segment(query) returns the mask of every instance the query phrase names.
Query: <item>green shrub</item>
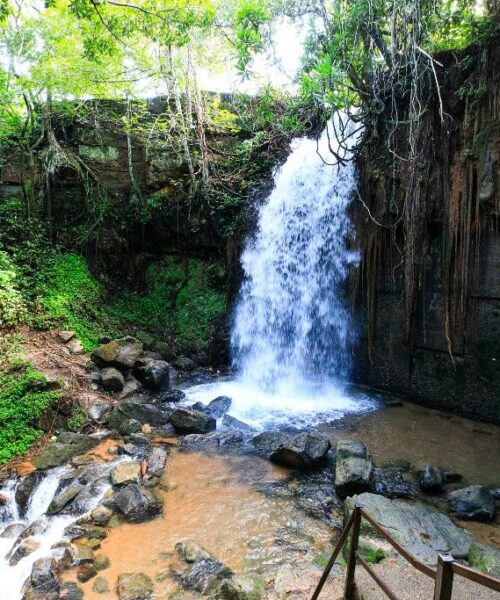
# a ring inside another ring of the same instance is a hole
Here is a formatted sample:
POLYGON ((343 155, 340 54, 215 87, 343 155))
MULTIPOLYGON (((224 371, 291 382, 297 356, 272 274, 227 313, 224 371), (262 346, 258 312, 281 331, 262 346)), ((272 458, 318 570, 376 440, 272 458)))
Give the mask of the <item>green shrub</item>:
POLYGON ((42 431, 37 427, 37 420, 50 405, 57 401, 58 392, 52 391, 47 391, 47 381, 44 375, 34 369, 13 352, 15 345, 15 338, 4 336, 1 344, 2 360, 0 366, 0 464, 16 456, 27 452, 32 444, 42 435, 42 431))
POLYGON ((17 325, 26 319, 27 315, 25 302, 16 284, 17 275, 15 267, 13 263, 6 252, 0 251, 0 327, 17 325))
POLYGON ((103 309, 103 294, 99 284, 89 271, 85 261, 82 257, 74 254, 67 253, 57 255, 50 266, 44 271, 44 282, 41 287, 40 293, 41 297, 40 303, 41 311, 37 318, 37 325, 43 327, 62 326, 74 330, 87 351, 97 346, 99 336, 106 332, 111 332, 115 324, 111 322, 103 309))

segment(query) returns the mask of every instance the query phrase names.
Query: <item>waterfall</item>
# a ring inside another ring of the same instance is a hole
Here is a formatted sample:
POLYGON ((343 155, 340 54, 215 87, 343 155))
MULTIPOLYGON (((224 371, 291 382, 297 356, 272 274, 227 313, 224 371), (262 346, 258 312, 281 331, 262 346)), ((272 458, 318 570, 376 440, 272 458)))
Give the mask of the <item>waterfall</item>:
POLYGON ((353 338, 353 328, 345 298, 345 287, 349 268, 358 261, 358 254, 348 248, 354 232, 347 212, 356 187, 356 171, 353 161, 336 163, 332 151, 344 158, 352 158, 347 144, 337 142, 335 132, 344 131, 352 148, 356 141, 355 125, 337 114, 327 127, 318 141, 307 139, 296 140, 290 155, 275 176, 274 189, 258 211, 255 234, 248 240, 242 258, 244 278, 236 308, 231 339, 235 379, 221 383, 196 386, 188 390, 189 400, 207 402, 220 393, 233 399, 230 414, 260 429, 275 427, 306 428, 341 416, 347 412, 363 410, 373 406, 372 400, 360 394, 355 397, 344 390, 350 371, 350 349, 353 338))
MULTIPOLYGON (((352 331, 349 312, 344 302, 344 286, 350 265, 357 260, 357 255, 347 248, 352 229, 347 211, 357 183, 353 162, 333 167, 323 161, 334 161, 328 149, 328 137, 332 144, 335 139, 330 122, 318 143, 314 140, 300 139, 275 179, 275 186, 268 200, 260 209, 256 234, 248 243, 242 257, 245 278, 237 308, 232 340, 234 364, 242 379, 270 392, 302 385, 305 381, 346 380, 349 374, 349 343, 352 331)), ((338 153, 342 150, 338 144, 333 150, 338 153)))

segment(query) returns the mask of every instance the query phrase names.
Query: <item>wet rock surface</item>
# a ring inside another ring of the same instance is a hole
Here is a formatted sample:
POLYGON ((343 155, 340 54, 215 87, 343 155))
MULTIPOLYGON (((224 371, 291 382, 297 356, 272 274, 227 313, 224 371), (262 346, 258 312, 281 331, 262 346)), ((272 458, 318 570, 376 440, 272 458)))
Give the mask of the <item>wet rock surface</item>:
POLYGON ((193 433, 208 433, 216 430, 216 420, 203 412, 196 410, 185 408, 181 408, 174 410, 170 417, 170 423, 175 427, 178 432, 186 434, 193 433))
POLYGON ((115 494, 114 501, 118 509, 127 520, 134 522, 142 522, 158 516, 162 511, 162 502, 159 497, 149 490, 136 484, 129 484, 115 494))
POLYGON ((152 579, 143 573, 124 573, 119 576, 117 581, 116 590, 119 600, 150 600, 153 596, 154 585, 152 579))
POLYGON ((448 501, 453 512, 464 519, 483 521, 491 521, 495 515, 495 501, 488 488, 478 485, 474 485, 449 493, 447 497, 448 501))
POLYGON ((169 385, 169 364, 165 361, 146 357, 138 360, 135 364, 133 372, 137 379, 145 385, 153 390, 157 390, 168 389, 169 385))
POLYGON ((232 572, 228 567, 193 542, 185 544, 181 543, 176 545, 176 552, 180 560, 177 569, 174 568, 174 575, 184 589, 189 590, 193 590, 205 595, 216 592, 219 587, 228 579, 232 577, 232 572))
POLYGON ((373 470, 373 464, 365 446, 362 442, 352 440, 338 442, 336 450, 335 484, 338 495, 346 496, 367 491, 370 486, 370 481, 373 470))
POLYGON ((59 435, 56 442, 49 444, 36 459, 36 468, 42 470, 58 466, 67 462, 76 455, 82 454, 95 447, 102 441, 96 437, 76 433, 64 432, 59 435))
POLYGON ((294 436, 289 436, 283 441, 279 445, 276 449, 271 452, 269 459, 277 464, 285 466, 292 469, 305 470, 315 467, 325 460, 326 455, 332 445, 326 437, 320 435, 308 433, 302 433, 294 436))
MULTIPOLYGON (((345 499, 344 510, 345 519, 358 503, 390 533, 401 544, 409 551, 428 564, 435 564, 438 554, 450 554, 457 558, 467 558, 472 541, 471 536, 453 523, 449 517, 435 510, 420 503, 409 503, 402 500, 391 500, 382 496, 366 493, 345 499)), ((377 534, 369 525, 363 522, 362 531, 373 534, 377 534)))

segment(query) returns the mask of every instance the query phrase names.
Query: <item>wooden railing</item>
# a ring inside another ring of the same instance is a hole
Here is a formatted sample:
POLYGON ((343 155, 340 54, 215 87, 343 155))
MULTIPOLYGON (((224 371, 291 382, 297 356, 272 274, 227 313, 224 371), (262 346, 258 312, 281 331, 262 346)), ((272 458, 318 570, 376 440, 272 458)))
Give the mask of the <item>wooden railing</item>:
POLYGON ((500 580, 458 563, 451 555, 438 555, 437 570, 419 560, 396 541, 378 522, 365 512, 362 506, 357 505, 351 514, 346 525, 343 530, 311 599, 316 600, 321 592, 335 562, 352 530, 344 592, 344 600, 353 600, 355 584, 355 568, 358 563, 362 566, 376 583, 391 600, 398 600, 398 598, 374 570, 358 552, 358 545, 362 518, 369 522, 376 531, 391 544, 393 548, 411 564, 417 570, 434 580, 434 600, 451 600, 454 580, 454 575, 459 575, 488 588, 500 592, 500 580))

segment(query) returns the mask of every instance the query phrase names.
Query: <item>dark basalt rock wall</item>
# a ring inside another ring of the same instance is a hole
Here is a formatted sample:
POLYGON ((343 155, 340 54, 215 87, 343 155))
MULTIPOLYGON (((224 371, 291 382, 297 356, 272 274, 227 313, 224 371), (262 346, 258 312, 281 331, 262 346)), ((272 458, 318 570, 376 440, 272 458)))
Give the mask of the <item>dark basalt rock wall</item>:
MULTIPOLYGON (((470 417, 500 423, 500 106, 499 49, 470 48, 466 53, 451 53, 438 57, 443 66, 439 71, 446 121, 442 125, 437 104, 424 118, 423 132, 419 138, 420 147, 417 184, 420 188, 419 213, 411 219, 405 215, 396 227, 375 226, 361 202, 354 200, 354 218, 363 257, 359 272, 352 276, 360 338, 355 353, 354 377, 358 381, 407 395, 425 405, 466 415, 470 417), (410 253, 411 226, 417 228, 413 293, 409 296, 407 260, 410 253)), ((384 155, 383 138, 379 145, 371 143, 364 148, 360 163, 360 190, 367 207, 378 222, 387 225, 397 222, 396 207, 401 209, 409 181, 407 166, 384 155)))

